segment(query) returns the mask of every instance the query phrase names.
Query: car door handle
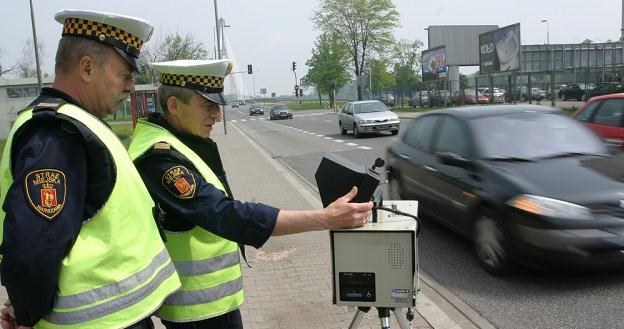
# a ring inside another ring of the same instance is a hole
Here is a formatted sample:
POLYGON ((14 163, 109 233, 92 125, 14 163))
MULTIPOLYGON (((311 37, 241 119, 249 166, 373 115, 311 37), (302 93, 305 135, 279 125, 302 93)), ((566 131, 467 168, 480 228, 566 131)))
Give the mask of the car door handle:
POLYGON ((439 171, 437 169, 427 165, 422 166, 428 171, 435 172, 439 171))
POLYGON ((406 155, 402 154, 399 153, 398 156, 403 159, 409 159, 410 157, 406 155))

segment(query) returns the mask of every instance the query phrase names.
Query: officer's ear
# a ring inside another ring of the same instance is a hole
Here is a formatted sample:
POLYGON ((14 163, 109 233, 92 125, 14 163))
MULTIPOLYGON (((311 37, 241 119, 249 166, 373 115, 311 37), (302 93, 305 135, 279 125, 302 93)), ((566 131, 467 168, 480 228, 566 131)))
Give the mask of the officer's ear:
POLYGON ((79 68, 79 74, 80 76, 84 81, 88 82, 92 81, 93 77, 94 69, 96 64, 94 60, 91 56, 83 56, 80 60, 78 70, 79 68))
POLYGON ((180 113, 179 102, 179 101, 176 96, 169 96, 167 100, 167 109, 169 113, 177 115, 180 113))

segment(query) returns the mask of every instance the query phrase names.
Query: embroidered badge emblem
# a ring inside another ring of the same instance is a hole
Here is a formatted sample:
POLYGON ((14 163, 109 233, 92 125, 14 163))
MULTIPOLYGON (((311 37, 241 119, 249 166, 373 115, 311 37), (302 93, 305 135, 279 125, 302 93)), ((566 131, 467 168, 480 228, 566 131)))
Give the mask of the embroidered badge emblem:
POLYGON ((190 199, 195 196, 196 186, 196 182, 194 177, 186 167, 182 166, 174 166, 166 171, 162 178, 162 183, 165 188, 174 195, 179 198, 184 199, 190 199))
POLYGON ((25 176, 25 193, 32 209, 46 220, 51 221, 60 214, 65 204, 66 190, 66 178, 64 172, 54 169, 42 169, 32 171, 25 176))

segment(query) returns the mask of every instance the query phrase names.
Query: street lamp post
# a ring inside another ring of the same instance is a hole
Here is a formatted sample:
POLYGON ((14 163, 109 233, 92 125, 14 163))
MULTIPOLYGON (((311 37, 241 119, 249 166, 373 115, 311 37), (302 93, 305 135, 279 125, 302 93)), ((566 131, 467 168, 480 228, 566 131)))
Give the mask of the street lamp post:
POLYGON ((548 61, 550 68, 550 92, 551 106, 555 107, 554 90, 554 63, 552 51, 550 44, 549 35, 549 20, 547 19, 542 19, 541 21, 542 23, 546 23, 547 31, 547 49, 549 57, 549 61, 548 61))
POLYGON ((38 81, 39 92, 41 92, 42 86, 42 76, 41 72, 39 55, 38 48, 38 42, 36 33, 35 22, 32 0, 30 0, 30 7, 31 19, 33 38, 36 63, 36 69, 38 81))
MULTIPOLYGON (((217 59, 221 59, 221 32, 223 31, 220 31, 219 26, 218 11, 217 0, 214 0, 214 5, 215 21, 216 27, 217 41, 216 39, 217 47, 217 59)), ((222 117, 224 130, 224 134, 227 135, 226 116, 225 110, 225 106, 223 106, 223 110, 222 111, 223 115, 222 117)))

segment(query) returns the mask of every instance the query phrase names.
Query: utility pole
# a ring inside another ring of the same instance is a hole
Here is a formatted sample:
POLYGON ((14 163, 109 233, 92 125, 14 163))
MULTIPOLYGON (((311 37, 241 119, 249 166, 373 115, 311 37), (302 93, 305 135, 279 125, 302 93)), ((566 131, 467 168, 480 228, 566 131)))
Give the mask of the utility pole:
POLYGON ((40 66, 40 62, 38 48, 38 44, 35 25, 34 11, 33 10, 32 0, 30 0, 30 7, 31 19, 33 38, 34 47, 36 63, 36 69, 37 73, 38 83, 39 92, 41 92, 42 88, 42 78, 40 66))
MULTIPOLYGON (((217 4, 217 0, 214 0, 214 7, 215 19, 216 29, 217 41, 216 39, 217 47, 217 59, 221 59, 221 30, 219 29, 218 8, 217 4)), ((224 134, 227 135, 226 116, 225 110, 225 106, 223 104, 222 109, 222 115, 224 131, 224 134)))

